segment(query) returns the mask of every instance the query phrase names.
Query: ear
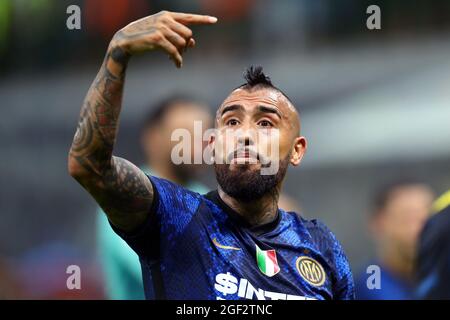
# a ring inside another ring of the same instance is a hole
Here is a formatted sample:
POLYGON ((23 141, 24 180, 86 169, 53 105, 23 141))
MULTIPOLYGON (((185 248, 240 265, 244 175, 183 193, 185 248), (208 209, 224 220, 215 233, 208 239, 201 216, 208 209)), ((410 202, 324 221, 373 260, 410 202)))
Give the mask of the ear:
POLYGON ((290 163, 294 166, 298 166, 300 163, 303 157, 306 152, 307 146, 307 141, 305 137, 301 136, 296 138, 295 139, 291 155, 290 163))

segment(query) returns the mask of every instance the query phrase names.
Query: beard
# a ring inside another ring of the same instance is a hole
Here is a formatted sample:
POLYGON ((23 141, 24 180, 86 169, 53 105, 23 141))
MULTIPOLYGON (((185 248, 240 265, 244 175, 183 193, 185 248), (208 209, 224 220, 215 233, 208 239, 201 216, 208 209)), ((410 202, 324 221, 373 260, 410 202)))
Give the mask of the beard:
POLYGON ((248 202, 260 199, 264 196, 271 193, 276 192, 277 185, 283 180, 289 163, 290 155, 289 155, 284 159, 279 161, 279 167, 277 172, 272 175, 261 175, 261 169, 255 170, 251 170, 249 165, 237 165, 232 171, 229 164, 214 164, 215 172, 218 183, 224 192, 238 201, 248 202))

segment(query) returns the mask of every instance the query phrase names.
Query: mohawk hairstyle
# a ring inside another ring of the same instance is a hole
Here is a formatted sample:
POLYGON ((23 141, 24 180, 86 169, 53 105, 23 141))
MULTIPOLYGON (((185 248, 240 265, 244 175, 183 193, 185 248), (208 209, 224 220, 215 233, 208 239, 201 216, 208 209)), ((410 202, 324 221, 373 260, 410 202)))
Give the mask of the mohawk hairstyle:
POLYGON ((257 85, 264 85, 273 87, 273 85, 271 79, 263 72, 263 68, 260 66, 251 66, 245 71, 243 76, 246 81, 246 83, 242 86, 248 86, 253 87, 257 85))
POLYGON ((263 66, 256 66, 252 66, 248 67, 244 73, 243 76, 247 83, 242 84, 236 89, 240 88, 249 89, 257 87, 267 88, 271 88, 279 92, 284 95, 291 104, 294 105, 291 99, 281 90, 275 86, 273 84, 269 76, 266 75, 263 71, 263 66))

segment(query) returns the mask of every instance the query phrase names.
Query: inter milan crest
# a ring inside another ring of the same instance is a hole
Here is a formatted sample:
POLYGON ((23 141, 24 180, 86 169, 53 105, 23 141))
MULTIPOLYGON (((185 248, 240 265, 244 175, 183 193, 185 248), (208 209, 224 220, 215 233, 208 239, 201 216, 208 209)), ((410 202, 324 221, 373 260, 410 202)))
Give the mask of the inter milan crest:
POLYGON ((306 256, 302 256, 297 259, 296 264, 297 269, 299 273, 304 280, 310 284, 314 286, 321 286, 324 284, 326 277, 325 272, 322 266, 314 259, 310 257, 306 256))
POLYGON ((269 277, 271 277, 275 275, 280 271, 280 266, 279 268, 276 255, 276 251, 272 249, 273 250, 261 250, 256 244, 256 256, 257 264, 259 268, 262 273, 269 277))

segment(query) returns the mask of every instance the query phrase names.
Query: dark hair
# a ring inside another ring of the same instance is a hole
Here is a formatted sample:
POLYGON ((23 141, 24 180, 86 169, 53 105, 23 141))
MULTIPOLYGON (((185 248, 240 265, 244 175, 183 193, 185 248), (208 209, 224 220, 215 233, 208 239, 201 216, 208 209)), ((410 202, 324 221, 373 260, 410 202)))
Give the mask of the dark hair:
POLYGON ((187 94, 177 93, 178 94, 173 94, 159 101, 150 108, 143 121, 141 127, 141 132, 156 125, 163 120, 167 113, 174 107, 179 103, 192 103, 201 105, 205 104, 200 101, 192 96, 187 94))
POLYGON ((248 86, 253 87, 257 85, 267 86, 272 87, 274 87, 270 78, 263 72, 263 68, 261 66, 253 67, 255 66, 250 66, 245 72, 243 76, 246 81, 247 82, 241 86, 248 86))
POLYGON ((383 210, 389 202, 393 192, 399 189, 404 187, 408 187, 414 185, 428 185, 424 181, 415 178, 409 177, 404 177, 387 183, 378 188, 374 195, 373 199, 372 208, 372 215, 375 216, 379 214, 381 210, 383 210))
POLYGON ((246 82, 238 87, 239 88, 250 89, 258 87, 261 88, 271 88, 281 93, 293 104, 289 97, 281 90, 275 86, 273 84, 269 76, 266 75, 263 71, 263 66, 251 66, 246 69, 243 75, 246 82))

